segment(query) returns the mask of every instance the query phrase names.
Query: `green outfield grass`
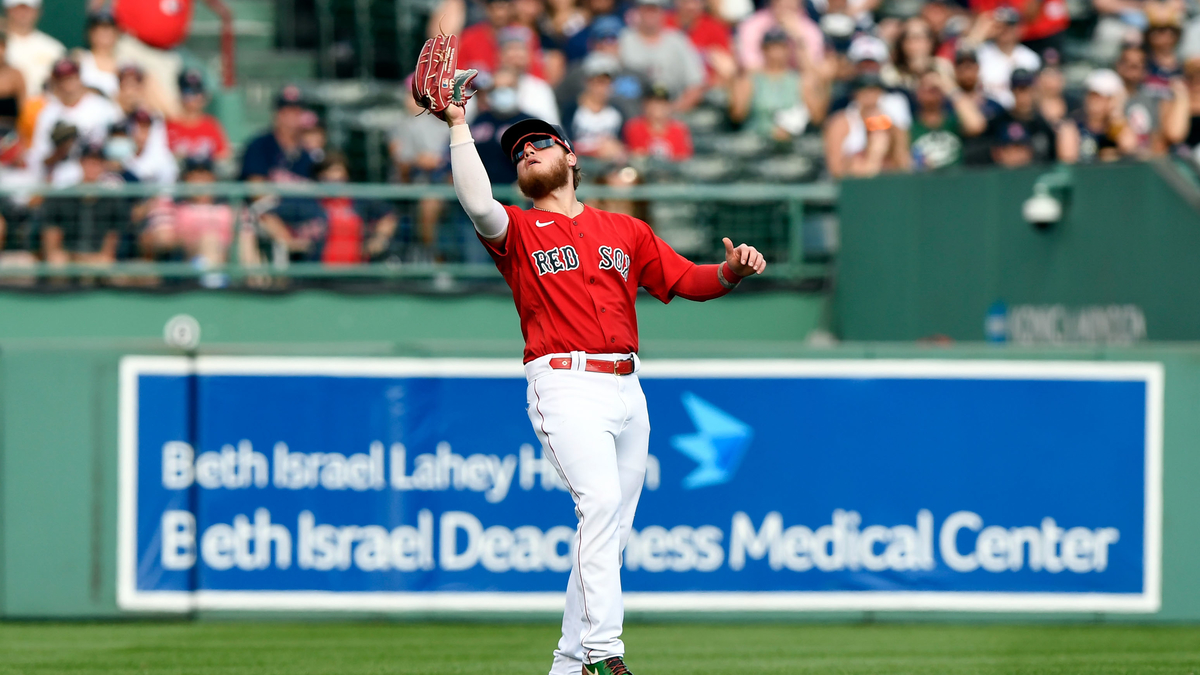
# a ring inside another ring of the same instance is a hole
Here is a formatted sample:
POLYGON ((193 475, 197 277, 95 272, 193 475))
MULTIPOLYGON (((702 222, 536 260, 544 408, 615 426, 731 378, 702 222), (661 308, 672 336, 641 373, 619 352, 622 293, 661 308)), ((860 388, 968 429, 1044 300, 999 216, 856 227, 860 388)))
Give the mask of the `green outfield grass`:
MULTIPOLYGON (((1200 627, 1171 627, 1090 625, 1064 626, 918 625, 636 624, 626 627, 627 663, 636 675, 835 674, 905 675, 1124 674, 1200 674, 1200 627)), ((321 623, 287 624, 280 623, 196 623, 42 624, 0 624, 0 674, 35 675, 57 673, 76 675, 131 673, 229 675, 542 674, 548 670, 549 653, 558 635, 553 624, 321 623)))

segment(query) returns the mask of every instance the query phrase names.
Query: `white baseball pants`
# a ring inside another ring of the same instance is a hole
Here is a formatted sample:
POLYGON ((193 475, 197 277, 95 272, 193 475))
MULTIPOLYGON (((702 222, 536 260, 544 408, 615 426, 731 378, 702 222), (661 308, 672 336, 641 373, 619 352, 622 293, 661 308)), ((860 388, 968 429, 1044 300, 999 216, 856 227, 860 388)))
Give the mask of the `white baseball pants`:
POLYGON ((620 575, 621 555, 629 537, 646 470, 650 426, 645 399, 636 373, 623 376, 583 371, 585 359, 621 360, 631 355, 589 355, 577 352, 544 356, 526 365, 528 414, 543 447, 544 456, 550 459, 574 499, 578 523, 561 636, 550 675, 579 675, 582 666, 625 654, 622 641, 623 607, 620 575), (550 358, 570 356, 573 361, 573 370, 555 370, 548 367, 550 358))

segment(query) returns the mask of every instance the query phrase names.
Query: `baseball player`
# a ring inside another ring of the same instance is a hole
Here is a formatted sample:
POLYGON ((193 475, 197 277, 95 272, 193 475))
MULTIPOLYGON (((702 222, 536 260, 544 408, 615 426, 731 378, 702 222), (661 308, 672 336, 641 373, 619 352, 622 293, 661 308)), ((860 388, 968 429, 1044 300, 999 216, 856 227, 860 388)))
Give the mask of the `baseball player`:
POLYGON ((713 265, 696 265, 676 253, 643 222, 627 215, 599 211, 576 200, 580 176, 571 144, 562 128, 534 118, 516 123, 503 133, 500 145, 516 166, 520 190, 534 202, 531 210, 501 204, 492 198, 491 185, 465 120, 459 96, 442 110, 430 109, 448 122, 454 191, 512 292, 525 340, 528 413, 535 432, 575 502, 578 523, 561 636, 550 675, 627 675, 622 639, 621 555, 630 533, 645 474, 650 427, 645 398, 640 386, 635 300, 639 286, 664 303, 676 296, 702 301, 728 294, 743 277, 764 272, 766 262, 756 248, 724 239, 726 261, 713 265))

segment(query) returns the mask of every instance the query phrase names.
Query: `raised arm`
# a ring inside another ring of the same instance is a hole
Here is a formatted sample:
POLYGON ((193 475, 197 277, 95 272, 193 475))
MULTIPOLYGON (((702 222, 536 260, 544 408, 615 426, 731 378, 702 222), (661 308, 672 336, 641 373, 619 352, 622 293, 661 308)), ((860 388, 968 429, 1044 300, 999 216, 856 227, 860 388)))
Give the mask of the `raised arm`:
POLYGON ((445 111, 445 118, 450 128, 450 150, 453 184, 460 203, 481 236, 490 243, 497 246, 503 246, 507 232, 509 217, 501 204, 493 198, 490 181, 466 122, 464 108, 451 104, 445 111))

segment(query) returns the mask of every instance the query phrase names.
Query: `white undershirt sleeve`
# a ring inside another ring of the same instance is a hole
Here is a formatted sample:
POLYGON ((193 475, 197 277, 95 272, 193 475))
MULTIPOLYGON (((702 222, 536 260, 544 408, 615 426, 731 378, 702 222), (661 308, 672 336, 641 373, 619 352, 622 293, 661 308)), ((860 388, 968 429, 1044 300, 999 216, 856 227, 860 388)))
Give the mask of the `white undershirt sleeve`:
POLYGON ((488 239, 498 238, 506 233, 509 221, 509 217, 502 204, 495 200, 492 195, 490 179, 476 149, 468 125, 463 124, 450 127, 450 150, 453 182, 458 199, 480 235, 488 239))

